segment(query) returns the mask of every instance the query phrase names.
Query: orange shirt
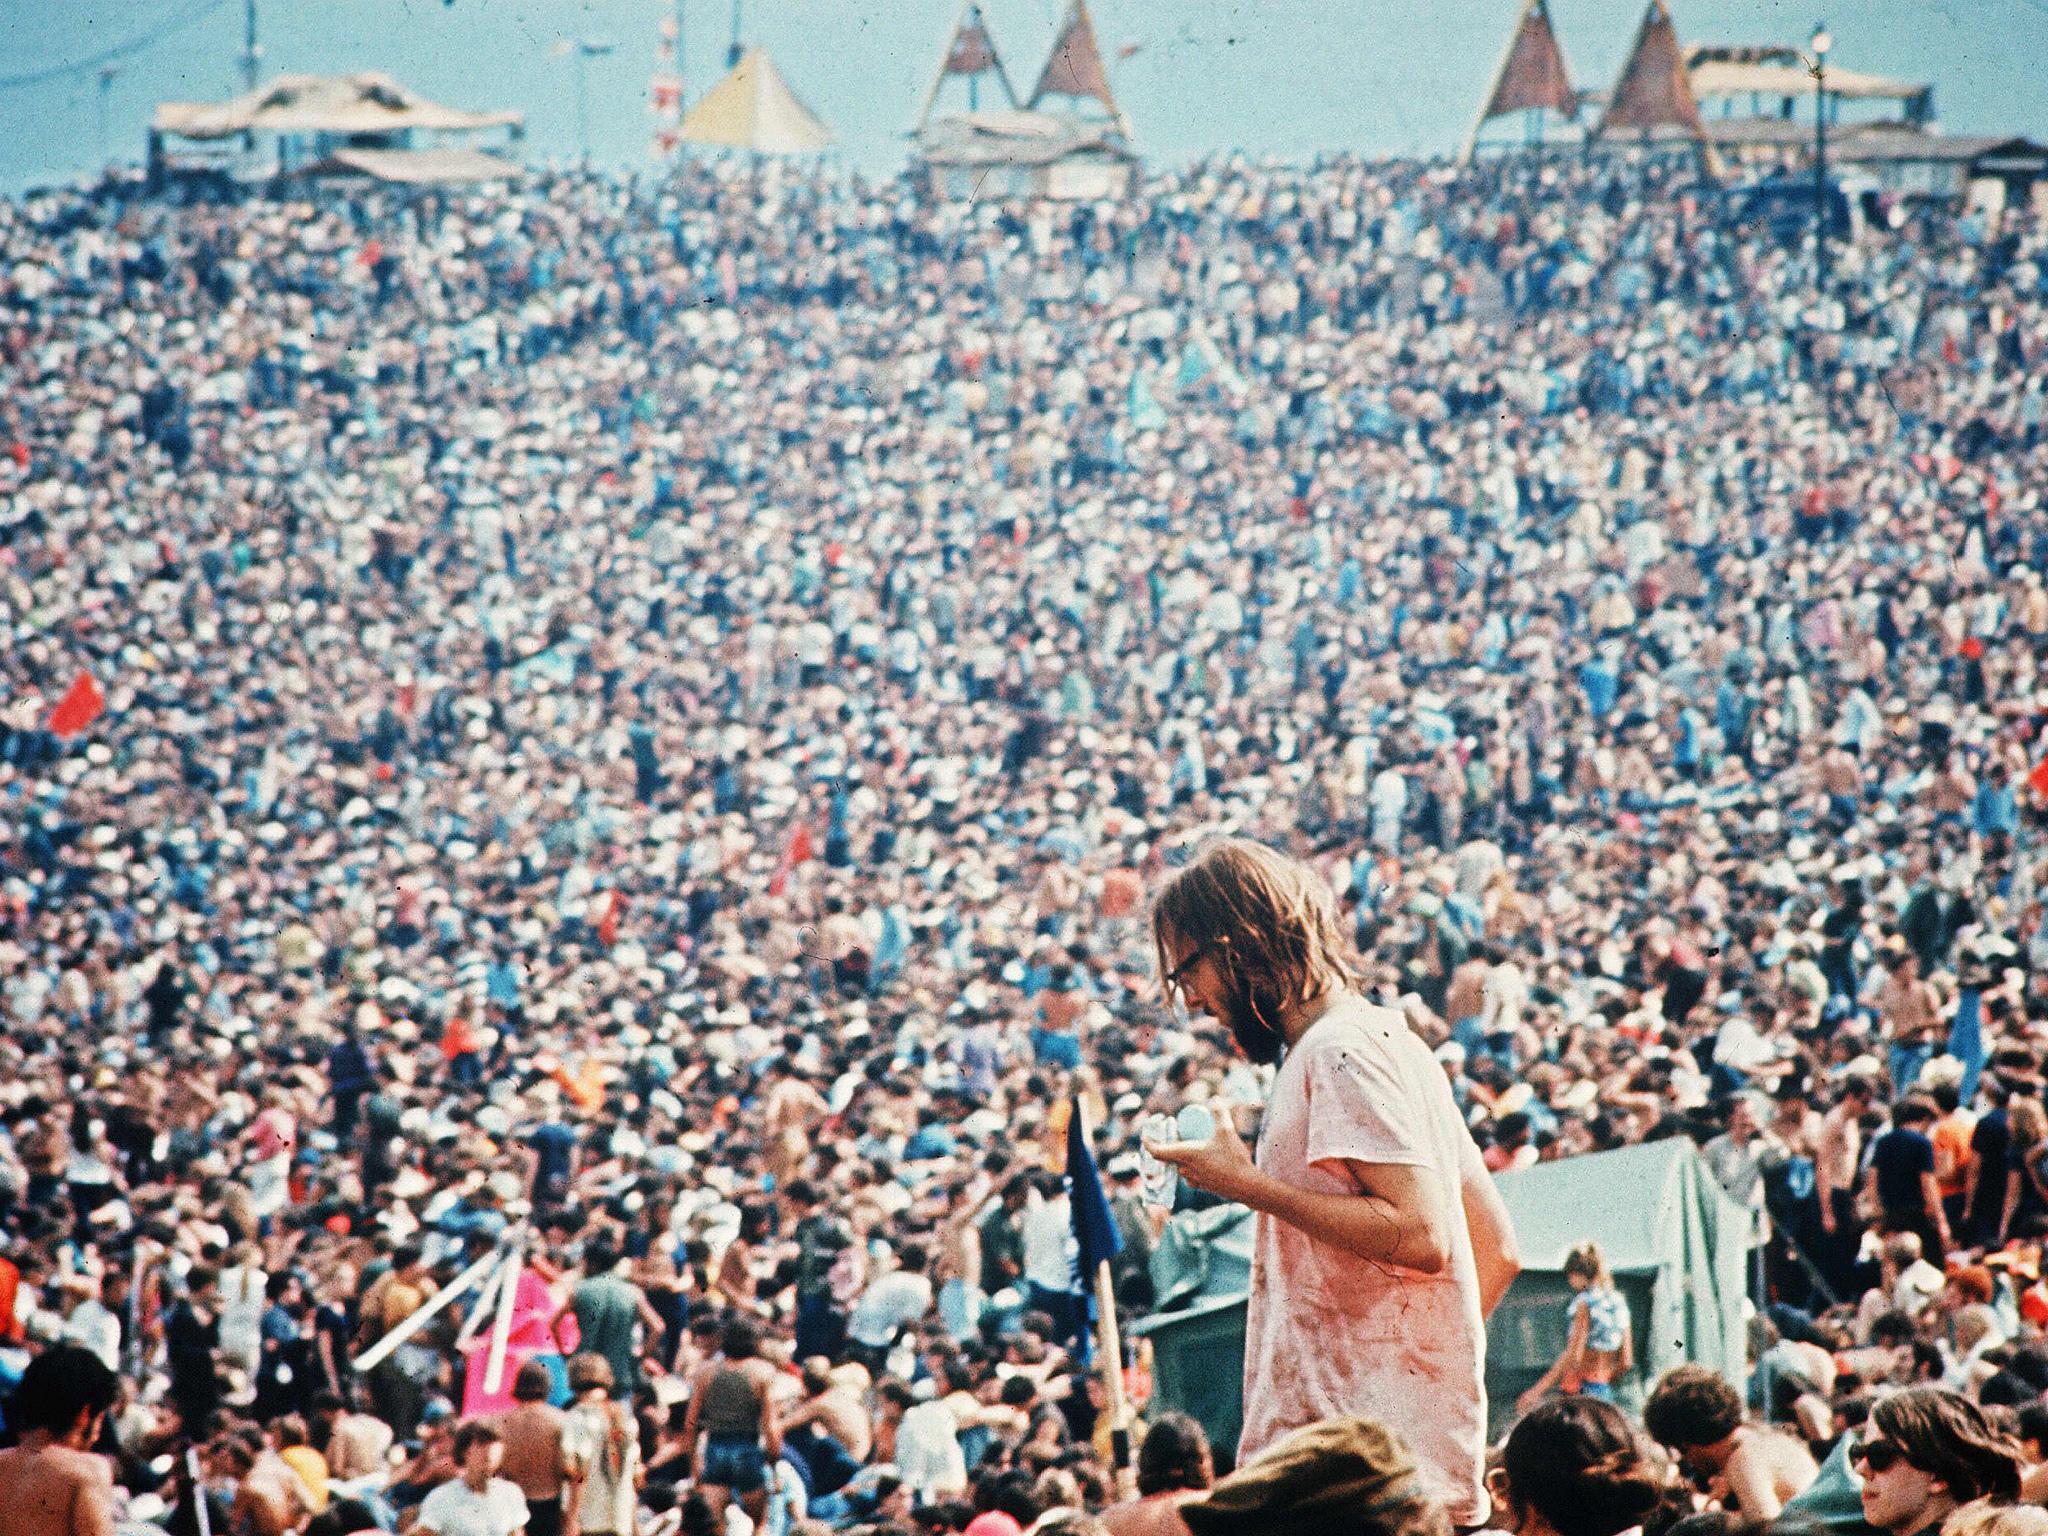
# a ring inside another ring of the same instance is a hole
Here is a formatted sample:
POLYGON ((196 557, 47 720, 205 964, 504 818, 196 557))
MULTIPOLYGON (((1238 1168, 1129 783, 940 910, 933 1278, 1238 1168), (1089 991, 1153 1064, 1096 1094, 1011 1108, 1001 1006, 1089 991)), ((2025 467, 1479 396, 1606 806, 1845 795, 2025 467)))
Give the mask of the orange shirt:
POLYGON ((580 1108, 586 1111, 594 1110, 604 1104, 606 1076, 603 1066, 594 1058, 586 1058, 574 1074, 558 1064, 549 1074, 567 1096, 580 1108))
POLYGON ((1971 1148, 1975 1126, 1974 1117, 1960 1109, 1937 1121, 1931 1136, 1935 1151, 1938 1189, 1945 1198, 1962 1195, 1967 1187, 1967 1176, 1973 1154, 1971 1148))
POLYGON ((451 1061, 462 1055, 480 1051, 480 1042, 473 1023, 467 1014, 457 1013, 449 1021, 444 1032, 441 1047, 443 1058, 451 1061))

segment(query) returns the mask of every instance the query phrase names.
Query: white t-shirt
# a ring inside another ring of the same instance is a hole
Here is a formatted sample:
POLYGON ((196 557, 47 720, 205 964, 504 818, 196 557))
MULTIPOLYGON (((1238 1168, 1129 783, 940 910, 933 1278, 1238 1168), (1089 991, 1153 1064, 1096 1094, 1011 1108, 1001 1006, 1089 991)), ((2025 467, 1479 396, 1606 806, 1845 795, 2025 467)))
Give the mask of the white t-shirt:
POLYGON ((867 1287, 852 1310, 847 1330, 852 1338, 871 1348, 883 1348, 893 1343, 902 1326, 923 1316, 933 1304, 933 1290, 929 1278, 924 1274, 899 1269, 880 1278, 867 1287))
POLYGON ((1033 1194, 1019 1222, 1023 1251, 1023 1273, 1026 1280, 1054 1292, 1071 1292, 1075 1287, 1074 1253, 1075 1243, 1072 1231, 1069 1201, 1065 1195, 1049 1201, 1033 1194))
POLYGON ((459 1478, 434 1488, 423 1501, 416 1529, 439 1536, 511 1536, 524 1529, 530 1514, 520 1486, 506 1479, 492 1478, 483 1494, 478 1494, 459 1478))
POLYGON ((1238 1454, 1240 1465, 1290 1432, 1329 1417, 1357 1414, 1383 1422, 1403 1437, 1455 1525, 1476 1525, 1488 1512, 1482 1485, 1487 1417, 1483 1370, 1485 1344, 1476 1267, 1461 1197, 1462 1160, 1471 1139, 1432 1052, 1397 1011, 1347 995, 1319 1018, 1285 1055, 1268 1101, 1255 1161, 1265 1174, 1295 1187, 1330 1194, 1358 1194, 1346 1163, 1427 1168, 1450 1240, 1450 1265, 1434 1276, 1352 1257, 1263 1212, 1257 1215, 1245 1342, 1244 1419, 1238 1454))
POLYGON ((967 1490, 968 1475, 952 1412, 939 1400, 918 1403, 907 1410, 897 1429, 895 1463, 902 1480, 913 1490, 919 1503, 929 1502, 941 1495, 967 1490))
POLYGON ((578 1403, 568 1411, 563 1426, 562 1449, 565 1458, 583 1470, 584 1485, 579 1524, 582 1532, 631 1533, 634 1527, 639 1454, 637 1436, 631 1432, 631 1419, 621 1407, 611 1410, 628 1430, 621 1441, 615 1443, 607 1409, 592 1403, 578 1403))
POLYGON ((96 1298, 89 1298, 74 1309, 65 1325, 64 1336, 66 1340, 92 1351, 113 1371, 120 1372, 122 1326, 120 1318, 96 1298))

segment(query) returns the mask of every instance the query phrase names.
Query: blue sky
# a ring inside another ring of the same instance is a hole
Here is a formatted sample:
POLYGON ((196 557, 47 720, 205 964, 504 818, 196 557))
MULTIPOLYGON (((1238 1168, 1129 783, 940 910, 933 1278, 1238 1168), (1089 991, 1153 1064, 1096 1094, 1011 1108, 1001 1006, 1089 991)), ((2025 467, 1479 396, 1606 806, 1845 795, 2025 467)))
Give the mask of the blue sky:
MULTIPOLYGON (((1142 51, 1113 67, 1115 86, 1148 157, 1169 163, 1228 148, 1301 159, 1321 151, 1442 152, 1455 148, 1498 57, 1516 0, 1101 0, 1092 7, 1106 53, 1134 42, 1142 51)), ((576 149, 574 64, 550 46, 567 38, 610 42, 615 52, 587 64, 593 156, 618 168, 649 165, 645 95, 661 18, 676 8, 667 0, 258 0, 265 73, 380 68, 451 104, 526 111, 532 156, 569 155, 576 149)), ((1824 15, 1841 65, 1935 82, 1938 114, 1948 130, 2048 134, 2048 0, 1865 0, 1828 7, 1755 0, 1672 0, 1681 36, 1689 41, 1799 42, 1824 15)), ((959 0, 744 0, 744 38, 770 48, 798 93, 836 129, 846 162, 871 173, 894 170, 959 0)), ((164 98, 217 99, 238 90, 243 0, 0 0, 0 77, 68 64, 180 21, 161 41, 120 61, 104 103, 113 154, 138 160, 151 105, 164 98)), ((0 191, 75 177, 99 163, 101 91, 96 71, 0 92, 0 191)), ((1609 85, 1642 10, 1639 0, 1552 0, 1569 65, 1580 85, 1609 85)), ((984 0, 998 45, 1023 90, 1044 59, 1064 0, 984 0)), ((687 85, 693 98, 717 77, 730 31, 731 0, 685 0, 687 85)))

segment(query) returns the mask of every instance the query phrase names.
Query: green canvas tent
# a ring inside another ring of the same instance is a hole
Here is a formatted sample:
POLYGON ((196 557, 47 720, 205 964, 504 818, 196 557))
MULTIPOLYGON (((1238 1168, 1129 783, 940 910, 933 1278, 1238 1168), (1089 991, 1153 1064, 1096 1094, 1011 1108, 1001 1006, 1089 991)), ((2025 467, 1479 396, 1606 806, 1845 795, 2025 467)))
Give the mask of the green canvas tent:
MULTIPOLYGON (((1513 1416, 1515 1399, 1546 1371, 1565 1343, 1569 1292, 1561 1267, 1570 1248, 1589 1239, 1598 1243, 1631 1307, 1637 1368, 1617 1393, 1633 1411, 1657 1375, 1683 1361, 1708 1365, 1740 1386, 1746 1364, 1745 1283, 1751 1232, 1750 1214, 1722 1191, 1688 1140, 1671 1139, 1549 1163, 1497 1180, 1522 1252, 1524 1270, 1489 1322, 1487 1380, 1492 1434, 1502 1433, 1513 1416)), ((1239 1250, 1248 1251, 1251 1215, 1235 1208, 1175 1217, 1153 1259, 1153 1279, 1158 1295, 1177 1309, 1142 1320, 1132 1331, 1153 1340, 1156 1409, 1186 1411, 1203 1423, 1224 1465, 1240 1430, 1244 1311, 1239 1250)))
POLYGON ((1561 1269, 1569 1249, 1586 1239, 1598 1243, 1632 1312, 1637 1370, 1617 1391, 1625 1406, 1637 1410, 1649 1383, 1672 1366, 1690 1361, 1716 1370, 1740 1387, 1746 1370, 1746 1269, 1753 1228, 1750 1213, 1724 1193, 1689 1140, 1675 1138, 1544 1164, 1496 1180, 1514 1223, 1524 1270, 1489 1321, 1487 1380, 1493 1428, 1498 1432, 1512 1416, 1515 1399, 1545 1372, 1565 1344, 1570 1290, 1561 1269))
POLYGON ((1254 1219, 1247 1207, 1231 1204, 1178 1213, 1167 1224, 1151 1257, 1150 1270, 1160 1310, 1133 1325, 1132 1333, 1153 1340, 1155 1411, 1185 1411, 1204 1426, 1220 1473, 1232 1466, 1241 1424, 1245 1299, 1249 1281, 1254 1219))

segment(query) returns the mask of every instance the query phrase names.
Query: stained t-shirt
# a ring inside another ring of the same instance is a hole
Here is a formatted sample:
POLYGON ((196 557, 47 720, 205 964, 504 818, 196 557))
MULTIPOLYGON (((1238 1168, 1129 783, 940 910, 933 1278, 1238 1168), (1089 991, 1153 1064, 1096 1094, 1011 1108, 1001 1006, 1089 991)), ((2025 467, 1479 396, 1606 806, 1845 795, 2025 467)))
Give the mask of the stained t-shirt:
POLYGON ((1267 1103, 1256 1161, 1263 1173, 1297 1187, 1334 1195, 1360 1192, 1344 1163, 1414 1166, 1431 1170, 1451 1241, 1451 1263, 1440 1276, 1358 1259, 1264 1213, 1257 1215, 1245 1343, 1244 1424, 1238 1450, 1240 1464, 1293 1430, 1332 1416, 1357 1415, 1382 1421, 1403 1437, 1457 1526, 1478 1525, 1489 1512, 1482 1481, 1485 1440, 1484 1338, 1478 1280, 1461 1198, 1461 1157, 1470 1140, 1441 1067, 1399 1013, 1348 995, 1325 1013, 1286 1055, 1267 1103))

